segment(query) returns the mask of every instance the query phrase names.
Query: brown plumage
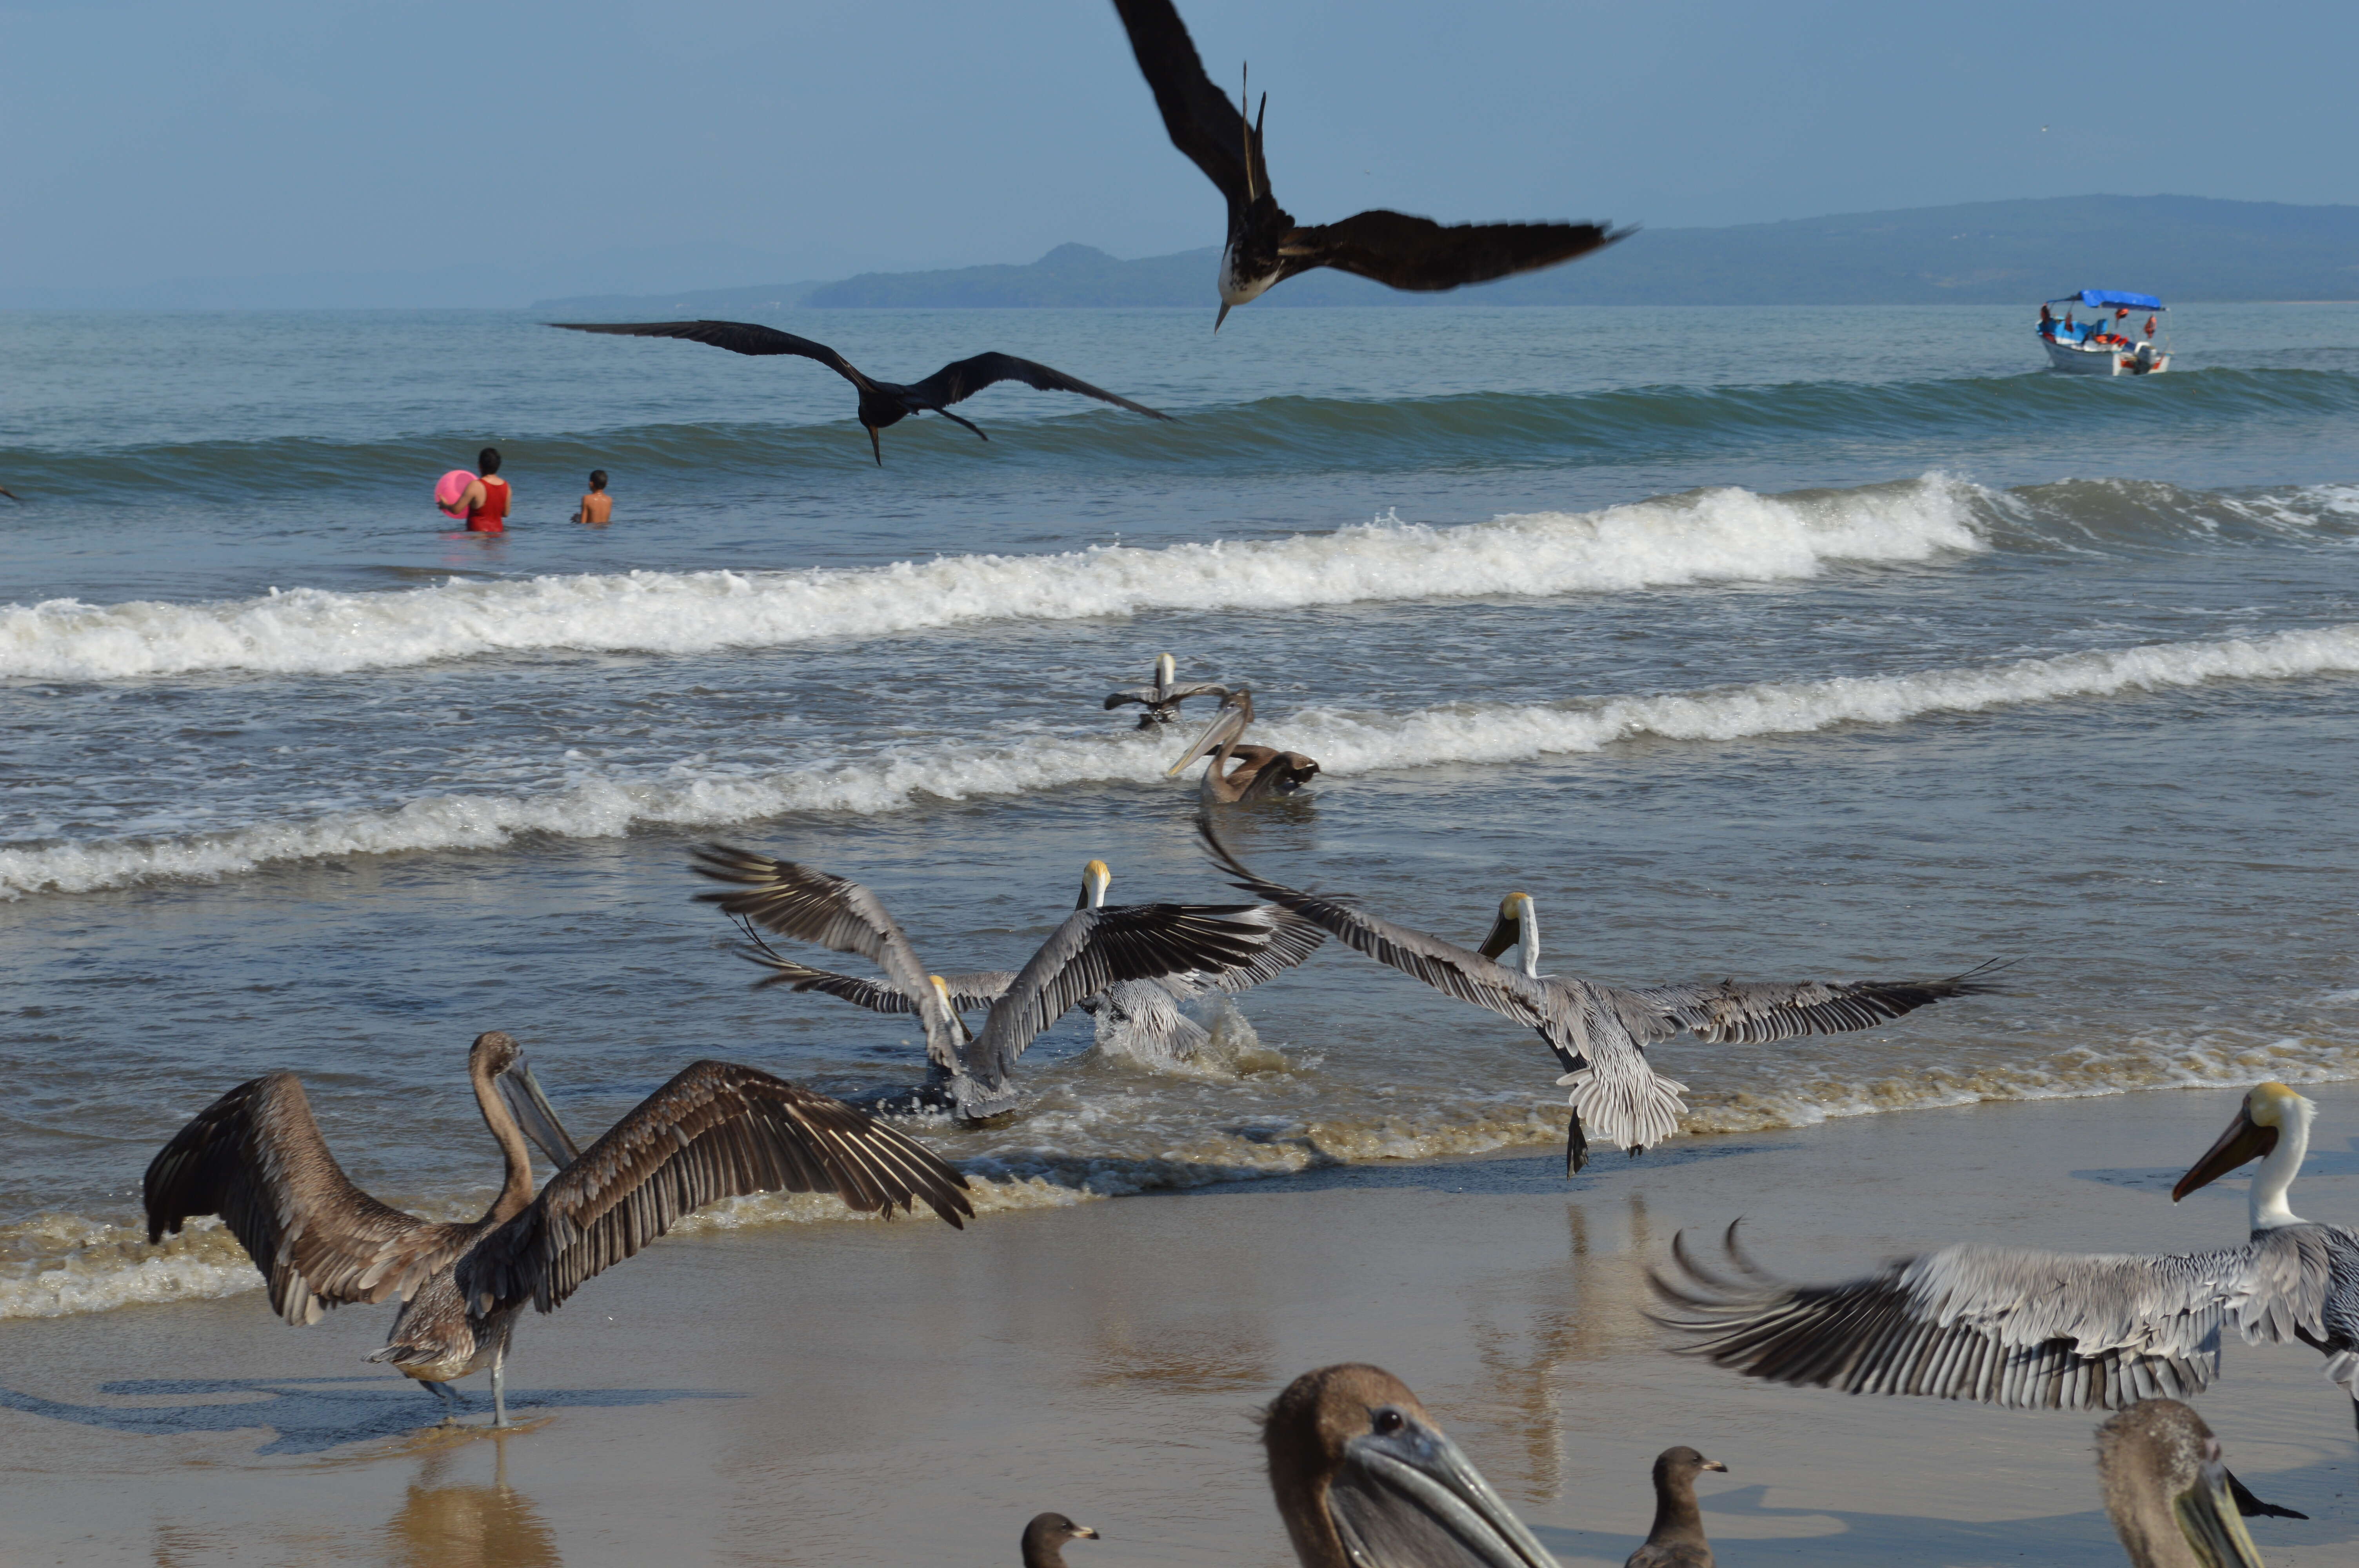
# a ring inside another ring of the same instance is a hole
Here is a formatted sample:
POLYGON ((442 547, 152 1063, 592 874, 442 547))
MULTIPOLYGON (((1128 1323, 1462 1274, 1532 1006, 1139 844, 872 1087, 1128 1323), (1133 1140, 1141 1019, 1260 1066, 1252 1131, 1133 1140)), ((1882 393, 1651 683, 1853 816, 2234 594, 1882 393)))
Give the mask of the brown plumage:
POLYGON ((1654 1462, 1652 1479, 1657 1499, 1656 1515, 1646 1542, 1625 1560, 1625 1568, 1713 1568, 1714 1557, 1702 1528, 1693 1484, 1698 1474, 1706 1471, 1725 1472, 1726 1465, 1706 1458, 1691 1447, 1677 1446, 1665 1450, 1654 1462))
POLYGON ((197 1216, 220 1215, 266 1277, 273 1307, 290 1324, 312 1323, 332 1306, 403 1299, 386 1347, 375 1355, 456 1406, 449 1379, 489 1368, 493 1375, 495 1423, 506 1424, 502 1365, 516 1316, 527 1303, 550 1312, 587 1278, 638 1250, 690 1211, 723 1197, 766 1191, 833 1191, 853 1208, 886 1214, 921 1200, 953 1226, 973 1213, 963 1179, 929 1151, 842 1103, 752 1068, 713 1061, 695 1063, 642 1102, 586 1152, 579 1152, 549 1108, 512 1036, 492 1031, 473 1042, 468 1065, 480 1109, 506 1162, 506 1182, 491 1206, 473 1224, 429 1222, 377 1202, 348 1180, 321 1136, 299 1080, 290 1073, 269 1073, 231 1090, 187 1124, 150 1162, 144 1184, 150 1242, 197 1216), (562 1168, 536 1198, 527 1133, 562 1168))
POLYGON ((1071 1540, 1098 1540, 1098 1532, 1090 1527, 1080 1525, 1060 1513, 1045 1512, 1035 1516, 1027 1524, 1021 1537, 1022 1563, 1025 1568, 1066 1568, 1061 1547, 1071 1540))
POLYGON ((2098 1466, 2108 1515, 2133 1568, 2262 1568, 2261 1560, 2241 1519, 2234 1479, 2224 1468, 2220 1443, 2192 1409, 2172 1399, 2146 1400, 2108 1420, 2096 1430, 2098 1466))
POLYGON ((1299 1563, 1309 1568, 1554 1568, 1555 1562, 1397 1378, 1372 1365, 1342 1364, 1307 1373, 1291 1383, 1263 1413, 1263 1435, 1273 1494, 1299 1563))
POLYGON ((1199 787, 1201 804, 1235 804, 1288 795, 1299 791, 1321 771, 1318 762, 1300 753, 1241 743, 1255 713, 1250 690, 1227 693, 1218 714, 1166 774, 1175 776, 1201 755, 1212 754, 1199 787))

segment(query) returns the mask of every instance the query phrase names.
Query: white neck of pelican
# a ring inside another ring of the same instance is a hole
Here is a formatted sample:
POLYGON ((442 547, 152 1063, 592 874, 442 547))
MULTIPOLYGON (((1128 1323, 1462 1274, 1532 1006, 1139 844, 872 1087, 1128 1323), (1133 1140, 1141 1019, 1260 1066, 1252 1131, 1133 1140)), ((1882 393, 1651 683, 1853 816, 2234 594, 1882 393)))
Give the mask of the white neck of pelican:
POLYGON ((1518 892, 1508 894, 1503 899, 1492 936, 1486 940, 1484 950, 1504 965, 1519 968, 1526 976, 1537 979, 1539 951, 1536 911, 1530 895, 1518 892), (1501 945, 1501 939, 1512 934, 1513 940, 1501 945))
POLYGON ((1077 906, 1094 909, 1103 907, 1104 897, 1111 880, 1111 872, 1105 862, 1100 860, 1093 860, 1085 866, 1082 893, 1077 906))
POLYGON ((1158 655, 1154 684, 1158 689, 1165 689, 1176 684, 1176 660, 1173 655, 1167 653, 1158 655))
POLYGON ((2255 1121, 2277 1128, 2278 1135, 2275 1147, 2264 1157, 2253 1177, 2249 1192, 2250 1228, 2256 1231, 2307 1223, 2290 1210, 2287 1197, 2306 1155, 2310 1124, 2316 1109, 2314 1103, 2278 1084, 2269 1084, 2253 1091, 2251 1109, 2255 1121))

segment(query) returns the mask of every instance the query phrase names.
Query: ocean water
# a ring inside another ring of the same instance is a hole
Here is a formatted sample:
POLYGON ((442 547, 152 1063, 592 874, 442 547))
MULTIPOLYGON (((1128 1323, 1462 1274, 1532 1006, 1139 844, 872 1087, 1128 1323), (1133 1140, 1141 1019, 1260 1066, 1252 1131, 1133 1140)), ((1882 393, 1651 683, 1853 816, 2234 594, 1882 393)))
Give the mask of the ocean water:
MULTIPOLYGON (((0 1315, 47 1315, 253 1289, 259 1278, 217 1228, 150 1249, 136 1228, 139 1174, 157 1146, 214 1095, 268 1067, 297 1070, 346 1170, 387 1201, 455 1216, 484 1201, 499 1172, 462 1076, 475 1033, 516 1032, 577 1133, 595 1130, 688 1061, 721 1055, 852 1093, 921 1076, 908 1029, 822 998, 754 993, 685 857, 713 838, 806 860, 875 886, 937 968, 1012 966, 1069 909, 1085 860, 1111 861, 1115 899, 1225 899, 1193 842, 1194 788, 1160 776, 1195 725, 1143 734, 1099 702, 1171 651, 1187 676, 1252 686, 1259 735, 1323 763, 1307 797, 1229 814, 1229 835, 1256 867, 1468 942, 1510 889, 1538 899, 1548 969, 1619 980, 1931 976, 2006 958, 2007 994, 1940 1005, 1878 1031, 1761 1047, 1661 1046, 1698 1136, 1977 1099, 2359 1075, 2351 783, 2359 751, 2359 307, 2204 307, 2174 313, 2178 370, 2147 381, 2078 381, 2044 372, 2022 311, 1244 310, 1215 338, 1209 311, 809 313, 786 323, 895 379, 991 347, 1043 360, 1179 416, 1171 425, 1008 386, 963 406, 991 439, 927 417, 888 430, 878 469, 841 382, 812 364, 564 333, 509 314, 1 315, 0 586, 0 942, 8 1159, 0 1164, 0 1315), (519 498, 508 536, 456 535, 428 502, 433 478, 497 441, 519 498), (562 523, 592 465, 614 474, 611 528, 562 523)), ((1217 1017, 1216 1050, 1183 1072, 1103 1059, 1077 1015, 1033 1046, 1025 1111, 1003 1126, 921 1129, 1009 1207, 1353 1162, 1560 1140, 1554 1065, 1530 1034, 1335 949, 1217 1017)), ((701 1224, 841 1218, 832 1199, 737 1203, 701 1224)), ((1644 1182, 1616 1158, 1582 1183, 1644 1182)))

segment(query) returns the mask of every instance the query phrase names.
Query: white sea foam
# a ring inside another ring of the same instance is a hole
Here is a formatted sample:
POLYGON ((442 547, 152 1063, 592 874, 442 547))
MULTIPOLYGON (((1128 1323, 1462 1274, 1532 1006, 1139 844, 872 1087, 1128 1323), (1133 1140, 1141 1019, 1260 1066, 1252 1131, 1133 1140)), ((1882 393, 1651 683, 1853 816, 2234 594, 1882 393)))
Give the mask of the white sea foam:
MULTIPOLYGON (((893 812, 918 799, 1007 795, 1093 783, 1157 783, 1174 752, 1168 738, 1136 733, 1060 737, 1029 730, 990 741, 934 742, 818 770, 702 772, 685 763, 651 778, 598 778, 543 795, 437 795, 387 811, 359 811, 210 834, 0 850, 0 897, 37 891, 82 892, 149 881, 244 873, 271 862, 428 849, 499 848, 525 832, 581 838, 622 836, 636 823, 712 827, 805 811, 893 812)), ((2195 686, 2216 679, 2265 681, 2359 670, 2359 623, 2246 638, 2153 644, 1908 675, 1780 683, 1560 705, 1456 705, 1394 716, 1309 710, 1268 727, 1268 743, 1310 753, 1334 775, 1450 763, 1501 763, 1591 751, 1640 737, 1712 741, 1816 731, 1845 724, 1893 724, 1932 714, 2195 686)))
POLYGON ((1145 548, 1116 545, 1043 557, 960 556, 874 568, 764 572, 641 572, 451 582, 412 589, 353 593, 300 588, 255 599, 192 604, 136 601, 97 607, 69 600, 0 608, 0 676, 73 680, 141 677, 212 671, 336 674, 506 653, 556 650, 679 654, 890 635, 991 620, 1071 620, 1158 611, 1263 610, 1388 600, 1620 591, 1706 581, 1810 579, 1835 561, 1902 562, 1983 547, 1972 519, 1979 488, 1937 473, 1913 481, 1840 492, 1776 496, 1724 488, 1581 514, 1540 513, 1442 529, 1390 521, 1277 540, 1145 548))

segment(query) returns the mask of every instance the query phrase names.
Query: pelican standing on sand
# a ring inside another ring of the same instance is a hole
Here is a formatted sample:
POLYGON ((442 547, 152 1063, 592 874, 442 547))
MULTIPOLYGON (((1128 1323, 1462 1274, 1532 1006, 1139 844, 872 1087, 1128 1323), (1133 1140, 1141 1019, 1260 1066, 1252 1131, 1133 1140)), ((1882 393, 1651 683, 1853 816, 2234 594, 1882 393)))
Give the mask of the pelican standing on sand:
POLYGON ((697 872, 750 891, 700 894, 699 899, 778 935, 867 957, 886 972, 883 983, 809 968, 764 950, 750 955, 774 971, 773 983, 829 994, 883 1013, 919 1013, 935 1075, 960 1116, 975 1120, 1013 1108, 1017 1098, 1009 1078, 1016 1062, 1032 1040, 1072 1009, 1129 982, 1179 981, 1191 989, 1240 989, 1301 962, 1324 938, 1315 928, 1265 905, 1104 904, 1112 872, 1101 860, 1088 862, 1076 907, 1019 971, 929 975, 908 939, 875 893, 853 881, 717 843, 696 850, 697 872), (981 1006, 990 1010, 980 1036, 969 1032, 960 1013, 981 1006))
POLYGON ((1400 1380, 1374 1365, 1343 1364, 1304 1374, 1282 1391, 1263 1414, 1263 1438, 1275 1499, 1301 1568, 1556 1568, 1556 1562, 1400 1380))
POLYGON ((1692 1447, 1678 1446, 1665 1450, 1655 1461, 1651 1475, 1658 1507, 1647 1541, 1625 1560, 1625 1568, 1715 1568, 1713 1554, 1703 1530, 1694 1487, 1697 1476, 1704 1471, 1726 1472, 1725 1464, 1706 1458, 1692 1447))
POLYGON ((151 1245, 194 1216, 219 1215, 264 1274, 272 1308, 290 1325, 310 1325, 333 1306, 403 1298, 385 1348, 375 1354, 456 1409, 451 1379, 489 1369, 495 1426, 506 1426, 504 1360, 523 1307, 553 1312, 586 1280, 663 1235, 679 1218, 721 1198, 768 1191, 833 1191, 852 1208, 887 1215, 921 1200, 954 1227, 973 1213, 964 1179, 927 1149, 840 1102, 754 1069, 715 1061, 696 1062, 649 1096, 586 1152, 579 1152, 552 1112, 515 1039, 493 1031, 473 1041, 468 1068, 480 1110, 506 1160, 506 1182, 491 1206, 473 1223, 430 1222, 377 1202, 348 1180, 322 1139, 295 1075, 271 1072, 230 1090, 187 1124, 149 1163, 143 1188, 151 1245), (527 1135, 560 1168, 536 1197, 527 1135))
POLYGON ((1240 743, 1254 713, 1250 690, 1225 692, 1220 711, 1165 775, 1175 777, 1200 756, 1212 756, 1200 784, 1200 801, 1205 805, 1227 805, 1294 795, 1321 771, 1319 763, 1300 753, 1240 743))
POLYGON ((1179 717, 1180 705, 1190 697, 1211 696, 1225 698, 1232 694, 1227 687, 1212 683, 1178 683, 1175 658, 1168 653, 1158 655, 1153 680, 1146 687, 1117 691, 1105 697, 1103 706, 1108 712, 1128 704, 1141 705, 1145 710, 1138 718, 1136 729, 1148 730, 1173 722, 1179 717))
POLYGON ((1322 265, 1362 276, 1399 290, 1440 291, 1553 265, 1609 244, 1625 234, 1595 223, 1493 223, 1444 226, 1430 219, 1376 208, 1329 225, 1300 225, 1274 200, 1263 149, 1262 114, 1233 103, 1211 80, 1171 0, 1115 0, 1115 5, 1174 146, 1197 165, 1224 197, 1228 211, 1227 233, 1218 276, 1220 308, 1215 330, 1233 308, 1247 303, 1288 277, 1322 265))
POLYGON ((1557 1082, 1572 1089, 1567 1151, 1568 1175, 1585 1167, 1589 1130, 1634 1157, 1677 1132, 1687 1086, 1656 1073, 1644 1048, 1688 1031, 1710 1044, 1767 1042, 1873 1026, 1940 1000, 1990 990, 1973 973, 1933 981, 1719 983, 1631 989, 1538 973, 1538 916, 1529 894, 1510 892, 1479 953, 1368 914, 1341 898, 1304 892, 1256 875, 1230 851, 1206 816, 1199 830, 1213 860, 1239 887, 1315 923, 1346 944, 1460 1000, 1485 1008, 1534 1028, 1567 1071, 1557 1082), (1497 960, 1512 954, 1519 959, 1513 968, 1497 960))
POLYGON ((2109 1419, 2097 1429, 2098 1465, 2107 1512, 2133 1568, 2263 1568, 2262 1560, 2241 1519, 2235 1480, 2225 1468, 2219 1442, 2194 1411, 2173 1399, 2147 1400, 2109 1419))
POLYGON ((857 417, 869 435, 876 464, 881 467, 880 431, 917 414, 931 411, 989 440, 978 427, 948 408, 1001 381, 1015 380, 1038 389, 1076 393, 1162 421, 1171 417, 1038 362, 994 351, 951 362, 919 383, 906 384, 873 380, 827 345, 758 324, 713 320, 639 323, 548 323, 552 327, 594 333, 679 339, 700 342, 747 355, 791 355, 809 358, 832 369, 853 385, 858 395, 857 417))

